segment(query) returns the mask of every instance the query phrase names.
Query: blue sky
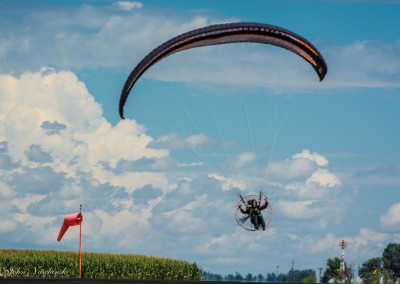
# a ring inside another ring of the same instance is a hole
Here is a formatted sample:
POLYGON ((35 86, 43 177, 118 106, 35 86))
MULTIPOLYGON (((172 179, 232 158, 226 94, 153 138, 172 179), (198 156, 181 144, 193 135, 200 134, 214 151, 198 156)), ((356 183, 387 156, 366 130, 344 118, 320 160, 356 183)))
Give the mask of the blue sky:
POLYGON ((400 242, 399 96, 400 86, 400 1, 303 1, 0 1, 0 248, 76 250, 77 228, 71 228, 61 243, 55 242, 64 216, 77 211, 82 203, 84 210, 84 250, 133 253, 179 258, 197 262, 203 269, 216 273, 263 273, 289 270, 293 259, 297 269, 325 267, 326 258, 340 255, 338 241, 347 239, 346 259, 356 266, 369 258, 379 256, 388 242, 400 242), (149 69, 134 87, 125 107, 126 120, 120 120, 118 113, 119 96, 126 78, 137 63, 159 44, 181 33, 212 24, 242 21, 267 23, 288 29, 308 39, 320 50, 328 65, 328 73, 321 83, 308 63, 294 54, 276 47, 257 44, 233 44, 193 49, 170 56, 149 69), (256 193, 261 188, 270 199, 276 215, 265 233, 250 233, 237 226, 232 212, 238 195, 256 193))

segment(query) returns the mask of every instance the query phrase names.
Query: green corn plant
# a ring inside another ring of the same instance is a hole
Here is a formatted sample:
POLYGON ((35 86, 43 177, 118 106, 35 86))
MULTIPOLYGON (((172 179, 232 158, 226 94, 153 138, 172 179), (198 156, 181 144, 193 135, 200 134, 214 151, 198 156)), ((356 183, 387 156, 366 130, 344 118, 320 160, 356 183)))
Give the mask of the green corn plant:
MULTIPOLYGON (((151 256, 128 254, 120 254, 100 253, 82 252, 82 278, 89 278, 133 279, 154 279, 177 280, 202 280, 201 270, 196 263, 191 264, 185 261, 151 256)), ((19 277, 78 278, 78 253, 67 251, 56 251, 52 250, 48 251, 28 250, 0 249, 0 276, 19 277), (64 273, 56 275, 56 271, 63 271, 64 273), (11 268, 17 273, 10 273, 11 268)))

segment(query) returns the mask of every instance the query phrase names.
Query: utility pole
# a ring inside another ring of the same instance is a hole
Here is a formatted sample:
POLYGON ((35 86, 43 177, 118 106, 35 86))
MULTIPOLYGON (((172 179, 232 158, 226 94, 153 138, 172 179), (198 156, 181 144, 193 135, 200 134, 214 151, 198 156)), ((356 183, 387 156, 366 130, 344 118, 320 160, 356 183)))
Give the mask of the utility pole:
POLYGON ((319 271, 319 283, 321 283, 321 273, 323 268, 321 267, 317 268, 319 271))
POLYGON ((293 269, 294 264, 294 260, 292 260, 291 275, 291 282, 294 282, 294 267, 293 269))
POLYGON ((275 281, 278 282, 278 272, 279 266, 276 266, 276 277, 275 281))

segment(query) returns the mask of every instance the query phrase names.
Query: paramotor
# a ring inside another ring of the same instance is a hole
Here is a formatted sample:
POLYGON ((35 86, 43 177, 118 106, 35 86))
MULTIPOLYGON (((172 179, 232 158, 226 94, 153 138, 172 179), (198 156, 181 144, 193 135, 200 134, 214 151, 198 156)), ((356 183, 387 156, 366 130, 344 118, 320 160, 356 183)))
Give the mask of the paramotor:
POLYGON ((264 209, 260 210, 260 213, 265 223, 265 228, 271 223, 273 216, 273 209, 270 203, 267 198, 261 195, 257 195, 251 194, 253 195, 248 195, 244 197, 240 196, 240 200, 236 204, 234 212, 234 215, 237 222, 243 229, 250 231, 256 231, 260 228, 256 228, 251 220, 251 216, 242 213, 242 210, 240 210, 240 205, 244 206, 249 209, 249 201, 254 200, 258 201, 258 205, 261 206, 262 203, 266 203, 269 205, 264 209))

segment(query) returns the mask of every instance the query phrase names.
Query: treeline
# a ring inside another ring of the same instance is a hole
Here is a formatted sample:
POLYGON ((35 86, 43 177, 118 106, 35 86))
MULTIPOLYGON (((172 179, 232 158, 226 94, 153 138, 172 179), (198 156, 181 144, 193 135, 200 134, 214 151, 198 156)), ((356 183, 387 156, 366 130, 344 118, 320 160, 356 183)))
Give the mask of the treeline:
MULTIPOLYGON (((393 243, 389 243, 384 250, 381 256, 372 258, 362 263, 362 264, 358 269, 358 276, 363 279, 365 284, 380 283, 395 283, 400 277, 400 244, 393 243)), ((340 259, 336 257, 332 259, 328 258, 325 271, 321 280, 322 283, 328 283, 331 281, 338 282, 340 277, 340 259)), ((355 278, 355 268, 353 263, 349 267, 345 262, 345 283, 351 283, 351 279, 355 278)))
POLYGON ((208 272, 203 272, 204 280, 209 281, 237 281, 260 282, 292 282, 301 283, 299 282, 308 283, 316 283, 316 278, 315 271, 311 269, 305 270, 290 270, 287 274, 282 273, 278 275, 274 273, 268 273, 265 275, 262 274, 254 275, 250 273, 243 275, 237 272, 234 274, 223 275, 219 274, 215 274, 208 272))

